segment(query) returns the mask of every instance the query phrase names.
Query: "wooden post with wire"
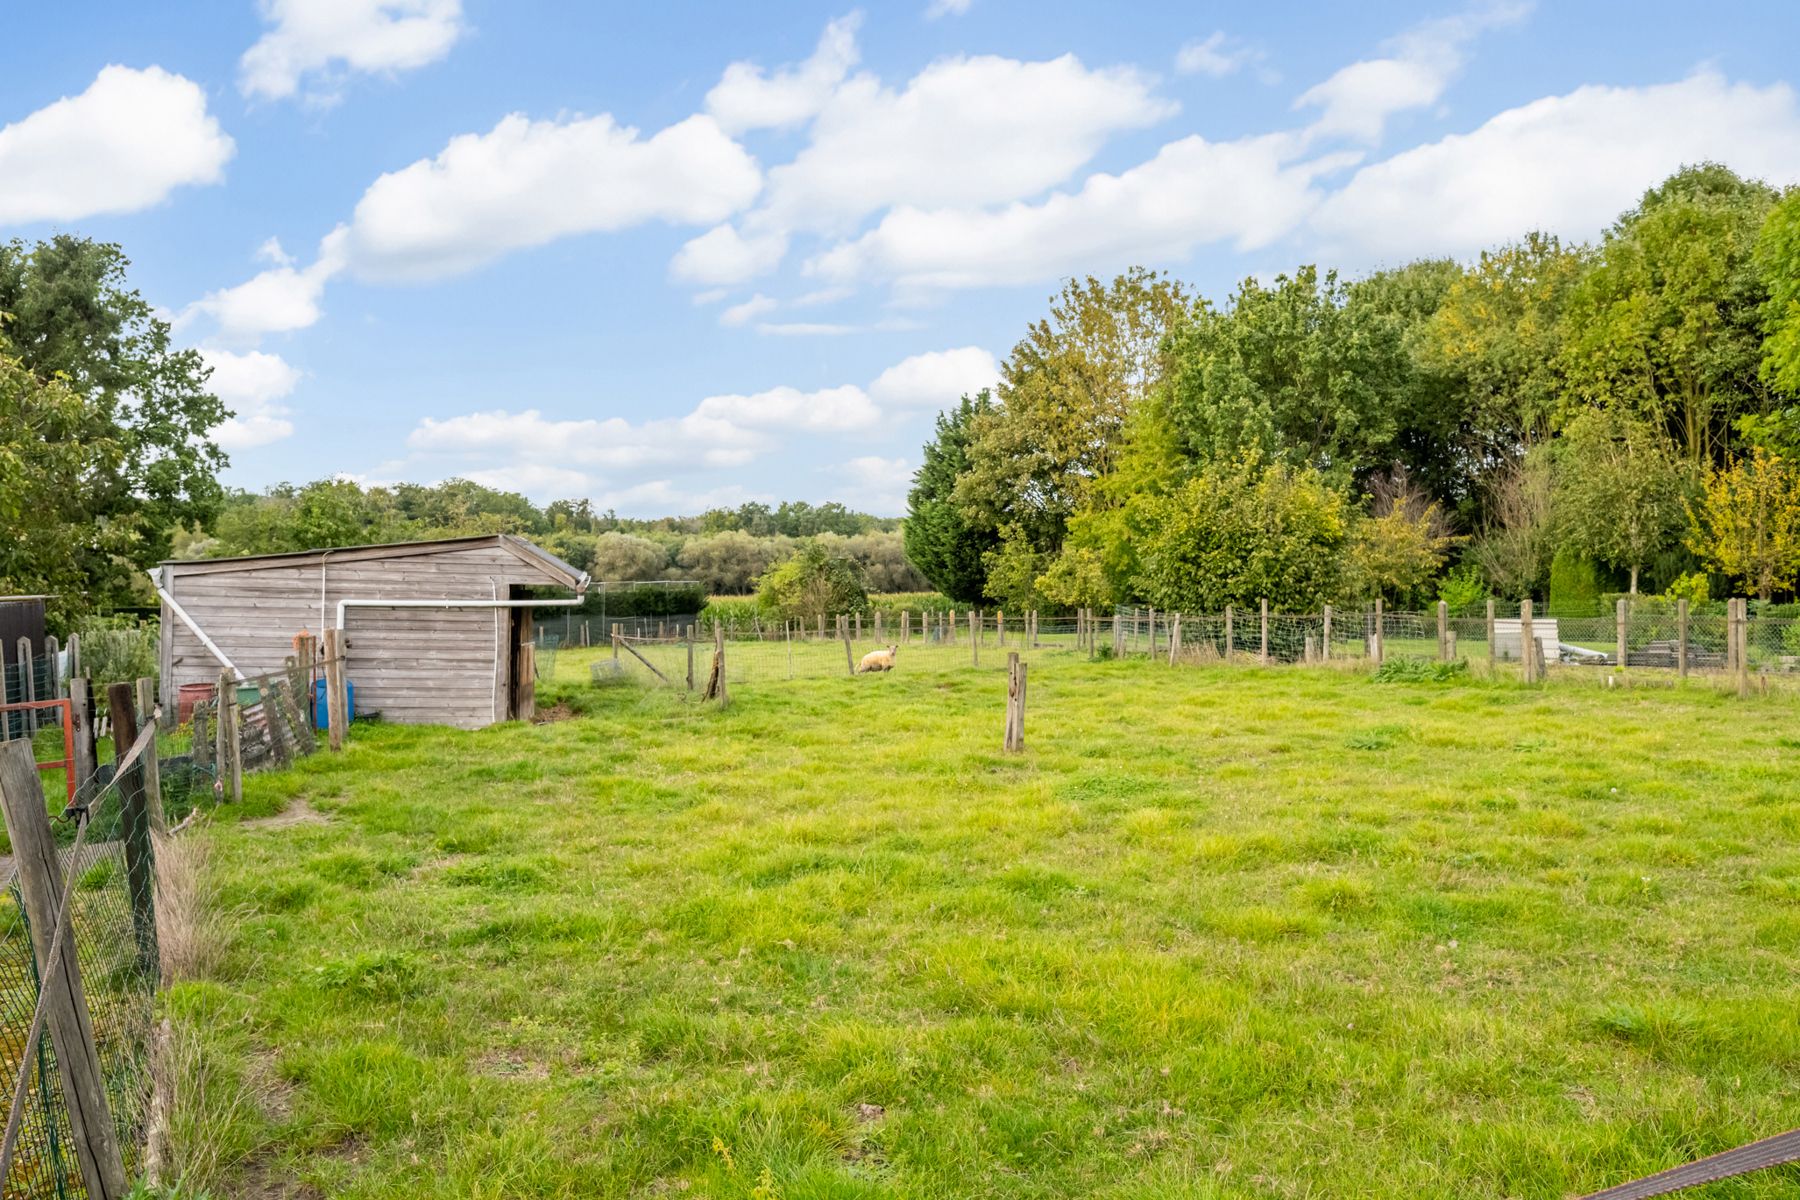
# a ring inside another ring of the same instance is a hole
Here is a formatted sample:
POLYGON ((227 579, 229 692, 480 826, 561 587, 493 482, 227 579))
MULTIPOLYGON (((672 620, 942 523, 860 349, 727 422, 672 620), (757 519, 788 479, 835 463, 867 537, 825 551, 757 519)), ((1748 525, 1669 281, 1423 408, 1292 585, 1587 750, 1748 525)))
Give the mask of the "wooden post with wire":
POLYGON ((1448 605, 1446 601, 1440 600, 1437 604, 1437 622, 1438 656, 1440 661, 1450 662, 1448 605))
POLYGON ((1676 656, 1678 677, 1685 678, 1688 673, 1689 619, 1689 601, 1685 598, 1677 600, 1677 639, 1676 656))
POLYGON ((324 634, 326 682, 328 745, 332 753, 343 750, 349 720, 347 698, 345 685, 344 639, 342 630, 328 628, 324 634))
POLYGON ((1622 597, 1617 600, 1615 613, 1616 639, 1616 663, 1619 668, 1628 666, 1628 601, 1622 597))
POLYGON ((1495 600, 1490 596, 1486 602, 1485 631, 1490 669, 1497 660, 1497 648, 1495 636, 1496 612, 1495 600))
POLYGON ((1224 659, 1227 664, 1231 661, 1234 649, 1234 607, 1228 603, 1224 608, 1223 627, 1224 649, 1224 659))
POLYGON ((976 610, 969 609, 967 616, 972 652, 972 665, 979 667, 979 659, 980 639, 978 635, 978 619, 976 610))
POLYGON ((1168 665, 1173 668, 1177 663, 1181 652, 1182 640, 1182 621, 1181 614, 1177 612, 1172 622, 1169 642, 1168 659, 1168 665))
POLYGON ((1330 661, 1330 651, 1332 631, 1333 611, 1332 605, 1326 603, 1323 607, 1323 625, 1320 643, 1320 661, 1326 662, 1330 661))
POLYGON ((1520 618, 1521 660, 1523 667, 1523 675, 1526 682, 1534 683, 1539 679, 1538 668, 1538 661, 1541 656, 1535 634, 1533 623, 1532 600, 1528 597, 1521 601, 1520 618))
POLYGON ((1368 641, 1368 656, 1375 667, 1380 668, 1383 660, 1383 640, 1384 606, 1382 597, 1375 598, 1372 629, 1368 641))
POLYGON ((1269 602, 1267 598, 1263 598, 1260 602, 1261 634, 1260 659, 1262 666, 1270 666, 1270 619, 1269 602))
MULTIPOLYGON (((150 817, 151 829, 159 834, 165 832, 166 826, 161 792, 159 758, 153 749, 141 757, 140 764, 146 809, 150 817)), ((154 680, 147 677, 137 679, 136 697, 144 723, 151 725, 160 725, 158 712, 154 703, 154 680)))
MULTIPOLYGON (((702 698, 709 700, 716 699, 722 708, 729 704, 728 686, 726 676, 726 652, 722 626, 714 624, 714 651, 711 671, 702 698)), ((823 616, 819 618, 822 626, 823 616)))
POLYGON ((845 652, 848 673, 853 676, 856 672, 856 667, 852 645, 848 617, 838 616, 838 629, 841 637, 845 652))
POLYGON ((63 908, 64 882, 40 779, 29 741, 0 744, 0 807, 17 866, 17 888, 40 977, 39 1001, 45 1008, 44 1032, 50 1038, 66 1104, 73 1146, 87 1194, 93 1200, 123 1200, 130 1190, 110 1110, 76 952, 71 914, 63 908))
MULTIPOLYGON (((159 968, 154 900, 155 874, 150 815, 147 807, 142 772, 142 761, 156 753, 153 741, 138 762, 116 776, 113 783, 120 796, 120 828, 126 866, 128 893, 139 966, 149 978, 158 978, 159 968)), ((115 762, 121 762, 139 737, 133 684, 120 682, 108 686, 108 706, 112 728, 115 762)))
POLYGON ((1018 652, 1014 651, 1008 655, 1008 677, 1004 748, 1008 752, 1022 752, 1024 748, 1024 728, 1027 682, 1027 664, 1022 661, 1018 652))
MULTIPOLYGON (((91 791, 93 778, 97 769, 96 733, 90 681, 86 677, 72 673, 69 682, 69 692, 74 750, 74 762, 71 769, 75 772, 77 800, 81 799, 91 791)), ((71 644, 77 645, 77 635, 71 635, 71 644)))

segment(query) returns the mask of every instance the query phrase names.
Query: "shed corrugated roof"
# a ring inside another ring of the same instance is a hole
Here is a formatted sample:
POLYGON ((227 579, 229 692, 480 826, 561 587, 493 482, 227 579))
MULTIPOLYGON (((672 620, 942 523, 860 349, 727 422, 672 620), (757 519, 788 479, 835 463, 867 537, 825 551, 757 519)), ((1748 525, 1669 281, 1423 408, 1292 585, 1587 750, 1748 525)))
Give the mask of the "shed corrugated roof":
POLYGON ((524 538, 510 534, 491 534, 405 542, 319 548, 309 550, 219 558, 166 560, 160 565, 173 568, 203 567, 211 571, 238 569, 249 570, 310 563, 330 557, 353 557, 360 560, 422 556, 482 545, 500 546, 541 570, 554 582, 584 593, 589 581, 589 575, 524 538))

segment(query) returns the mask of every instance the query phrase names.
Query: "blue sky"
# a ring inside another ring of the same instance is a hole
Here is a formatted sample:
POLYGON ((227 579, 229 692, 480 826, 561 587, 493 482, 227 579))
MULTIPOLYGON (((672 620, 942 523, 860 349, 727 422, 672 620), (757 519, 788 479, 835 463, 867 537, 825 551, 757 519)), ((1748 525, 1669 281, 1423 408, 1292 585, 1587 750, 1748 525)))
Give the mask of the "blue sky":
POLYGON ((209 0, 178 5, 71 3, 12 12, 0 51, 0 237, 40 238, 64 229, 124 244, 135 283, 215 365, 215 386, 240 414, 221 434, 239 487, 343 475, 374 482, 467 476, 544 500, 579 495, 632 516, 692 511, 751 498, 832 500, 894 514, 937 408, 984 382, 1065 276, 1163 267, 1222 301, 1237 280, 1315 260, 1356 273, 1428 253, 1465 257, 1535 227, 1584 240, 1680 163, 1711 157, 1779 184, 1800 183, 1800 101, 1794 92, 1800 9, 1791 4, 1609 4, 1109 5, 943 0, 866 7, 618 5, 460 0, 209 0))

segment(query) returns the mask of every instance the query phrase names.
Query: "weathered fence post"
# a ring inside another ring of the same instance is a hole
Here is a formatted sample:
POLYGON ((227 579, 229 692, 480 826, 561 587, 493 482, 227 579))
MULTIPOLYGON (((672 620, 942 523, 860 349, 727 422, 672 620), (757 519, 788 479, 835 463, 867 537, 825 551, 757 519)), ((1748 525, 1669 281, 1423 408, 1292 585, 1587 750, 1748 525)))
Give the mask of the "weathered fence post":
POLYGON ((695 644, 693 627, 690 623, 687 627, 686 636, 686 675, 685 679, 686 691, 692 693, 694 686, 695 644))
POLYGON ((1677 643, 1676 652, 1678 677, 1685 678, 1688 672, 1689 616, 1689 601, 1683 598, 1677 601, 1677 643))
POLYGON ((1736 663, 1737 691, 1740 698, 1748 697, 1750 691, 1748 657, 1748 598, 1737 598, 1736 603, 1737 622, 1736 651, 1735 657, 1736 663))
POLYGON ((1172 623, 1169 646, 1168 665, 1172 667, 1176 665, 1181 650, 1182 632, 1182 623, 1181 614, 1177 612, 1172 623))
MULTIPOLYGON (((344 651, 342 630, 328 628, 324 634, 324 652, 325 656, 328 740, 329 749, 334 752, 342 751, 347 731, 348 717, 345 689, 344 651)), ((221 691, 222 698, 230 676, 222 676, 221 691)), ((234 730, 237 724, 235 720, 231 723, 234 730)))
POLYGON ((1374 666, 1379 668, 1383 662, 1384 620, 1384 603, 1382 597, 1376 597, 1375 602, 1372 627, 1368 641, 1368 655, 1374 666))
POLYGON ((1021 752, 1024 747, 1024 727, 1026 695, 1027 666, 1016 651, 1008 654, 1008 681, 1004 749, 1008 752, 1021 752))
POLYGON ((1451 662, 1456 661, 1457 655, 1457 632, 1453 629, 1448 631, 1446 636, 1447 656, 1446 661, 1451 662))
POLYGON ((1228 603, 1224 608, 1223 624, 1224 632, 1224 659, 1228 664, 1232 659, 1234 644, 1234 606, 1228 603))
POLYGON ((854 616, 855 640, 859 642, 862 640, 862 617, 859 611, 854 616))
POLYGON ((1320 643, 1321 661, 1329 661, 1331 650, 1332 627, 1333 617, 1333 606, 1326 603, 1323 607, 1323 625, 1320 643))
POLYGON ((1490 597, 1486 600, 1485 623, 1485 632, 1490 668, 1497 662, 1497 648, 1495 639, 1496 607, 1494 598, 1490 597))
POLYGON ((41 784, 29 743, 0 745, 0 807, 17 866, 18 893, 29 930, 46 1018, 45 1028, 54 1049, 80 1172, 88 1195, 96 1200, 122 1200, 129 1188, 111 1114, 78 963, 71 912, 61 911, 63 880, 41 784), (51 961, 60 926, 62 943, 53 971, 51 961))
POLYGON ((1437 628, 1439 657, 1440 661, 1450 661, 1449 640, 1448 603, 1441 599, 1437 605, 1437 628))
MULTIPOLYGON (((160 835, 166 828, 161 792, 159 755, 154 743, 139 760, 146 809, 152 829, 160 835)), ((136 682, 136 697, 143 722, 161 727, 154 701, 155 680, 143 676, 136 682)))
POLYGON ((1270 666, 1270 620, 1269 601, 1264 597, 1260 602, 1261 634, 1260 661, 1263 666, 1270 666))
POLYGON ((81 641, 79 633, 71 633, 68 644, 68 675, 70 679, 83 675, 81 641))
POLYGON ((1521 601, 1520 616, 1520 625, 1521 659, 1525 681, 1529 683, 1537 681, 1538 677, 1536 662, 1540 656, 1533 625, 1532 600, 1528 597, 1521 601))
POLYGON ((1316 649, 1315 636, 1311 634, 1307 634, 1304 639, 1303 660, 1306 665, 1313 665, 1316 649))
POLYGON ((1616 601, 1615 623, 1616 627, 1616 657, 1617 665, 1621 668, 1628 666, 1628 601, 1622 597, 1616 601))
MULTIPOLYGON (((717 677, 716 697, 722 707, 728 705, 729 699, 727 669, 726 645, 722 628, 715 622, 714 636, 715 644, 715 662, 714 667, 717 677)), ((824 619, 821 615, 821 626, 824 619)))
POLYGON ((1152 606, 1148 606, 1147 612, 1148 650, 1148 656, 1153 659, 1156 654, 1156 609, 1152 606))
POLYGON ((49 676, 50 691, 46 699, 61 699, 65 697, 65 681, 60 663, 60 643, 56 635, 48 635, 44 640, 45 653, 50 665, 49 676))
MULTIPOLYGON (((126 863, 129 900, 140 968, 155 979, 159 970, 154 901, 154 861, 151 843, 151 825, 145 797, 141 760, 115 777, 114 784, 121 798, 121 830, 126 863)), ((108 702, 116 764, 122 761, 139 736, 133 684, 120 682, 108 686, 108 702)), ((144 753, 154 755, 155 747, 153 742, 144 753)))
POLYGON ((93 704, 90 681, 82 676, 72 674, 69 683, 72 731, 74 746, 74 763, 71 769, 75 772, 78 801, 89 793, 97 766, 96 737, 93 704))
POLYGON ((973 665, 978 667, 980 643, 977 611, 972 609, 967 611, 973 665))
MULTIPOLYGON (((19 681, 19 701, 28 702, 35 700, 35 679, 30 638, 21 636, 17 641, 19 681)), ((33 737, 37 729, 38 712, 34 709, 27 709, 22 714, 20 724, 27 738, 33 737)))
POLYGON ((843 642, 846 658, 847 667, 849 674, 855 675, 855 664, 849 629, 849 620, 841 615, 838 619, 838 629, 843 642))

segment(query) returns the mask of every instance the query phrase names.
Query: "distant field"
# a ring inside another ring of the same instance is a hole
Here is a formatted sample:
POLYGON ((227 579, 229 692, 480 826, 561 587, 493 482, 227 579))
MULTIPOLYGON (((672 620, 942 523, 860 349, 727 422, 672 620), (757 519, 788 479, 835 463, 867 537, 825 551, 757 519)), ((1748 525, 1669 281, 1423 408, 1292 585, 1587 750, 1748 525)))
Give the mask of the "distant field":
MULTIPOLYGON (((1563 1197, 1800 1125, 1800 699, 1777 695, 1736 702, 1709 690, 1521 689, 1512 684, 1382 685, 1353 670, 1181 669, 1043 655, 1033 667, 1025 755, 1000 755, 1002 671, 916 656, 892 676, 754 680, 722 714, 660 690, 544 688, 586 712, 562 723, 479 732, 359 726, 350 751, 246 782, 245 817, 289 811, 281 826, 222 818, 207 836, 236 932, 218 978, 177 986, 168 1002, 182 1027, 200 1030, 212 1153, 232 1168, 204 1173, 217 1194, 487 1197, 1563 1197)), ((1701 1195, 1793 1196, 1791 1169, 1701 1195)), ((563 653, 559 676, 586 679, 586 657, 563 653)), ((194 1143, 192 1109, 177 1114, 178 1148, 194 1143)))

